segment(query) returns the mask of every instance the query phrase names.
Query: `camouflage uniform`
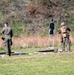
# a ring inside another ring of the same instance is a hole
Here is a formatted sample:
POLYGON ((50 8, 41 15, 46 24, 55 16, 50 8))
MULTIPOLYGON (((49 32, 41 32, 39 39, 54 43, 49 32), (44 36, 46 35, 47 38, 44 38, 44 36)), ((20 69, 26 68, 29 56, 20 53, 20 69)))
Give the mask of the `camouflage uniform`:
POLYGON ((63 37, 62 47, 63 52, 64 51, 70 51, 70 41, 69 37, 65 37, 64 39, 63 37), (65 46, 67 46, 67 49, 65 50, 65 46))
POLYGON ((62 50, 65 51, 70 51, 70 44, 71 44, 69 32, 70 32, 70 28, 68 28, 68 27, 63 24, 65 23, 62 23, 61 26, 60 30, 61 38, 62 50), (65 50, 65 48, 67 45, 67 50, 65 50))
POLYGON ((1 32, 1 34, 4 34, 4 38, 3 36, 2 38, 4 42, 6 53, 7 55, 11 56, 11 50, 12 40, 13 32, 11 28, 7 26, 3 28, 1 32))

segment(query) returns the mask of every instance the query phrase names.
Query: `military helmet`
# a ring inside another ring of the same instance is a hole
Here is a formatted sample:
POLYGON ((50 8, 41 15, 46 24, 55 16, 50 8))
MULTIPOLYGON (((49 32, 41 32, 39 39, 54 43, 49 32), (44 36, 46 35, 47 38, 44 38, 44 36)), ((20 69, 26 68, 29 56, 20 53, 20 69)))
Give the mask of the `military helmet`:
POLYGON ((66 24, 63 22, 61 22, 61 26, 64 26, 66 24))

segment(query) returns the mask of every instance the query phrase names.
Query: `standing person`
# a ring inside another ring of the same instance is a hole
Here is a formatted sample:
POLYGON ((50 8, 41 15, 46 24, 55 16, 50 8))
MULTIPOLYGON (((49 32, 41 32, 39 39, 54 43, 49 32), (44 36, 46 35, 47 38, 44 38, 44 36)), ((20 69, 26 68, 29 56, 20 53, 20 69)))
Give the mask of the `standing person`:
MULTIPOLYGON (((54 20, 52 19, 49 25, 49 35, 50 33, 49 37, 49 39, 50 37, 52 42, 50 44, 52 49, 53 47, 54 49, 54 31, 55 27, 54 20)), ((49 42, 50 42, 50 41, 49 40, 49 42)))
POLYGON ((70 37, 70 28, 66 26, 64 22, 62 22, 61 25, 60 32, 59 33, 61 34, 61 38, 62 50, 65 51, 70 51, 70 42, 71 44, 70 37), (65 46, 67 46, 67 50, 65 50, 65 46))
POLYGON ((4 42, 6 53, 7 55, 11 56, 11 51, 12 39, 13 33, 12 29, 8 26, 8 23, 5 23, 3 29, 2 29, 0 34, 4 34, 4 38, 3 36, 2 39, 4 42))
POLYGON ((54 27, 55 29, 54 24, 54 20, 52 19, 49 25, 50 33, 50 35, 53 35, 54 33, 54 27))

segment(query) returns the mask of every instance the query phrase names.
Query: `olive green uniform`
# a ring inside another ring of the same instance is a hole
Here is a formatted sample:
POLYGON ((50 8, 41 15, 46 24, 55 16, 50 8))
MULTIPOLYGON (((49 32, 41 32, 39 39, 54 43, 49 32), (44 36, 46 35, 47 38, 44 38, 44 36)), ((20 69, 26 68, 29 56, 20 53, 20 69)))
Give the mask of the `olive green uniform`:
POLYGON ((4 38, 3 36, 2 38, 4 42, 6 53, 7 54, 10 56, 11 56, 11 50, 12 40, 13 32, 11 28, 7 26, 8 27, 5 27, 2 29, 1 34, 4 34, 4 38))

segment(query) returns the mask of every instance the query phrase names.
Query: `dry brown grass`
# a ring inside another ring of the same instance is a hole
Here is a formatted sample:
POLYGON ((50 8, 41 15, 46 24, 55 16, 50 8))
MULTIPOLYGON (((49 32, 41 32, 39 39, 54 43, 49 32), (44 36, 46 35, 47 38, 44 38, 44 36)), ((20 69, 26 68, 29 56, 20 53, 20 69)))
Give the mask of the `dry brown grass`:
POLYGON ((48 41, 47 43, 48 39, 47 37, 43 37, 43 38, 38 36, 38 37, 33 36, 35 37, 32 36, 28 37, 23 36, 25 37, 17 38, 13 38, 14 43, 13 44, 14 46, 18 46, 27 47, 32 45, 33 46, 44 46, 48 45, 48 41))
MULTIPOLYGON (((41 37, 39 36, 31 36, 29 37, 21 36, 21 38, 13 38, 13 46, 18 46, 27 47, 33 45, 31 46, 35 46, 42 47, 40 46, 44 47, 42 46, 48 46, 48 44, 52 44, 52 38, 54 37, 50 36, 41 37)), ((59 44, 60 43, 60 39, 59 35, 55 35, 54 38, 55 42, 54 40, 55 44, 59 44)), ((71 35, 71 40, 73 44, 74 42, 74 40, 72 36, 71 35)))
MULTIPOLYGON (((48 44, 52 44, 52 38, 54 37, 50 36, 41 37, 39 36, 32 36, 28 37, 22 36, 19 38, 17 38, 13 37, 13 46, 19 46, 24 47, 33 46, 44 47, 50 45, 48 44)), ((59 44, 60 43, 60 39, 59 35, 56 35, 54 36, 55 44, 59 44)), ((72 35, 70 38, 72 42, 73 44, 74 42, 74 38, 73 40, 74 37, 72 35)), ((4 46, 3 45, 3 42, 0 38, 0 47, 4 46)))
MULTIPOLYGON (((3 45, 3 42, 1 38, 0 40, 0 47, 4 46, 3 45)), ((2 37, 1 35, 0 38, 2 37)))

